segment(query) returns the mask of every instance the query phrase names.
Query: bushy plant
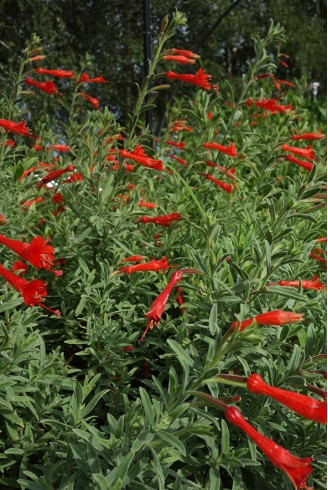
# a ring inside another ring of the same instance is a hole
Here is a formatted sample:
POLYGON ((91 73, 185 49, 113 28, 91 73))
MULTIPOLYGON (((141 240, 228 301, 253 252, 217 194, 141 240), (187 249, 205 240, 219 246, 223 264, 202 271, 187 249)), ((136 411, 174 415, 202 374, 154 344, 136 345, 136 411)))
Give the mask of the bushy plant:
POLYGON ((242 91, 236 94, 230 84, 220 81, 219 88, 201 68, 160 72, 158 67, 200 63, 194 53, 172 49, 172 38, 177 27, 186 24, 183 15, 178 12, 163 21, 149 74, 141 86, 133 115, 124 128, 116 124, 115 115, 88 91, 92 84, 108 82, 97 74, 88 74, 87 65, 78 74, 46 69, 38 38, 34 36, 22 57, 12 96, 2 99, 1 186, 1 336, 1 487, 37 490, 136 489, 247 489, 306 488, 306 482, 324 489, 325 432, 323 426, 325 361, 325 195, 324 105, 306 102, 295 82, 274 79, 275 63, 286 58, 279 48, 285 37, 281 27, 272 25, 265 39, 255 39, 255 55, 242 81, 242 91), (177 98, 168 111, 168 127, 156 139, 143 124, 144 113, 155 106, 156 97, 171 84, 183 82, 193 85, 191 98, 177 98), (29 113, 29 97, 52 97, 61 117, 50 126, 44 124, 42 115, 29 113), (241 412, 258 432, 248 428, 241 412))

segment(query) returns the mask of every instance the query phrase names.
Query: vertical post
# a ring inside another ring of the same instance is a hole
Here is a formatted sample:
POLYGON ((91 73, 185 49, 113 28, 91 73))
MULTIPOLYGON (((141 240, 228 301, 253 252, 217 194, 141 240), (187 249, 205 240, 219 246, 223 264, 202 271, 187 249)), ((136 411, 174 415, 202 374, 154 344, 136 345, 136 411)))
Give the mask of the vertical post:
MULTIPOLYGON (((150 0, 143 0, 143 11, 144 29, 143 33, 144 35, 144 71, 146 77, 149 73, 150 57, 150 0)), ((147 110, 145 114, 146 120, 146 125, 152 132, 152 110, 147 110)), ((146 104, 150 96, 146 96, 146 104)))

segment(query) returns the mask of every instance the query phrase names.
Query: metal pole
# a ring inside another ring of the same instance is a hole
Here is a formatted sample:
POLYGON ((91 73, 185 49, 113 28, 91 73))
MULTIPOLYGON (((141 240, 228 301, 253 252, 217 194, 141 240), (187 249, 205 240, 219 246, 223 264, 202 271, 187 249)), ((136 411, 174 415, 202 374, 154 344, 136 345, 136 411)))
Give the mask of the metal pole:
MULTIPOLYGON (((151 41, 150 34, 150 0, 143 0, 143 9, 144 31, 143 30, 144 38, 144 71, 146 77, 149 73, 150 59, 150 39, 151 41)), ((152 110, 147 110, 145 114, 146 120, 146 124, 152 133, 152 110)), ((150 96, 146 96, 146 104, 150 96)))

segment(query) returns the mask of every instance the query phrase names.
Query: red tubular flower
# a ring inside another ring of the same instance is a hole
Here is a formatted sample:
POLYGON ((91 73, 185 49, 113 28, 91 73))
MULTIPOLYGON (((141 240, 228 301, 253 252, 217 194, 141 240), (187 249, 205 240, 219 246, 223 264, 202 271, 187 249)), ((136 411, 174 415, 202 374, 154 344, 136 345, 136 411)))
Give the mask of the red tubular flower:
POLYGON ((143 224, 151 222, 153 222, 158 225, 163 226, 165 227, 170 225, 173 221, 177 221, 182 219, 181 215, 178 213, 171 213, 173 214, 168 214, 160 216, 155 217, 151 217, 145 216, 138 218, 137 222, 143 223, 143 224))
POLYGON ((72 183, 77 182, 85 180, 80 172, 77 172, 72 174, 66 179, 64 179, 62 183, 72 183))
POLYGON ((98 98, 94 98, 84 92, 80 92, 80 95, 84 97, 94 108, 100 110, 99 103, 100 105, 100 102, 98 98))
POLYGON ((303 133, 298 135, 294 135, 290 138, 293 140, 318 140, 326 137, 325 136, 325 135, 321 133, 303 133))
MULTIPOLYGON (((243 331, 247 327, 255 321, 257 325, 274 325, 279 326, 291 323, 296 323, 303 320, 303 315, 301 314, 279 310, 274 310, 274 311, 263 313, 256 316, 248 319, 241 322, 240 325, 239 331, 243 331)), ((238 327, 239 323, 240 322, 236 321, 232 323, 231 329, 236 330, 238 327)))
POLYGON ((185 131, 192 132, 194 128, 181 124, 176 123, 170 130, 170 132, 179 131, 185 131))
POLYGON ((13 148, 15 147, 15 143, 14 140, 10 139, 9 141, 8 139, 5 143, 5 147, 11 146, 13 148))
POLYGON ((51 81, 42 82, 38 82, 29 77, 25 78, 25 83, 29 85, 34 86, 44 92, 53 95, 51 94, 56 94, 61 96, 62 94, 59 92, 55 83, 51 81))
POLYGON ((40 61, 46 58, 46 55, 36 55, 36 56, 29 58, 28 59, 29 63, 30 62, 40 61))
POLYGON ((54 171, 50 171, 47 175, 42 178, 40 182, 37 184, 39 188, 43 187, 44 186, 50 182, 56 179, 62 175, 67 172, 70 172, 74 170, 74 166, 70 165, 65 168, 54 171))
POLYGON ((312 251, 311 250, 310 255, 311 258, 320 262, 324 265, 327 266, 327 261, 324 257, 320 257, 319 255, 312 251))
POLYGON ((210 149, 214 149, 222 152, 232 157, 236 157, 237 155, 237 151, 235 145, 232 143, 231 142, 229 146, 225 146, 214 142, 213 143, 207 142, 203 144, 204 147, 210 149))
POLYGON ((31 307, 37 305, 49 311, 57 316, 61 316, 59 310, 53 310, 45 305, 43 303, 47 295, 46 284, 43 280, 35 280, 29 281, 24 278, 20 277, 12 272, 4 268, 0 263, 0 275, 23 296, 24 303, 31 307))
POLYGON ((234 168, 230 168, 228 171, 224 166, 218 165, 217 166, 228 178, 232 179, 236 178, 235 177, 236 172, 234 168))
POLYGON ((294 86, 296 85, 291 82, 286 80, 277 79, 278 80, 275 80, 281 84, 291 87, 296 87, 294 86))
POLYGON ((12 271, 15 272, 19 271, 19 275, 25 275, 28 269, 28 265, 23 262, 19 260, 17 261, 15 261, 12 267, 12 271))
POLYGON ((196 59, 200 58, 200 55, 194 53, 188 50, 182 50, 174 48, 170 48, 172 49, 170 51, 175 55, 179 55, 184 56, 188 58, 191 58, 196 59))
POLYGON ((170 155, 170 159, 171 158, 177 161, 183 165, 185 166, 189 166, 186 160, 175 156, 176 155, 170 155))
POLYGON ((141 200, 138 205, 138 207, 145 207, 149 209, 153 209, 157 207, 157 204, 155 203, 150 202, 146 202, 142 200, 141 200))
POLYGON ((202 174, 209 180, 210 180, 220 187, 228 193, 230 193, 235 189, 235 185, 233 184, 228 184, 222 181, 215 178, 211 175, 207 173, 206 174, 202 174))
POLYGON ((121 157, 131 159, 141 164, 146 167, 158 170, 163 170, 162 161, 160 160, 156 160, 146 155, 142 147, 141 146, 137 146, 133 151, 134 152, 129 152, 125 150, 120 150, 119 153, 121 157))
POLYGON ((290 452, 267 437, 261 434, 244 419, 239 409, 233 406, 229 406, 225 411, 225 416, 228 421, 241 429, 253 440, 273 464, 275 466, 285 472, 297 490, 311 490, 306 484, 307 479, 313 470, 311 463, 312 463, 312 457, 299 458, 291 454, 290 452))
POLYGON ((104 80, 106 79, 102 76, 96 77, 91 79, 87 73, 83 73, 79 79, 77 81, 78 84, 83 83, 108 83, 108 80, 104 80))
POLYGON ((54 247, 46 243, 49 241, 40 236, 33 238, 30 243, 27 243, 5 237, 4 235, 0 234, 0 243, 6 246, 23 259, 33 265, 34 267, 48 270, 58 276, 61 275, 61 271, 55 271, 50 268, 54 266, 54 247))
POLYGON ((164 55, 162 59, 167 61, 174 61, 183 64, 195 64, 195 59, 189 58, 182 55, 164 55))
POLYGON ((43 197, 40 197, 33 199, 29 201, 22 201, 20 204, 25 207, 29 207, 33 205, 35 203, 41 202, 45 199, 43 197))
POLYGON ((131 274, 135 272, 146 271, 153 271, 157 272, 161 270, 169 270, 167 269, 174 267, 178 267, 176 266, 169 266, 168 261, 166 257, 164 257, 160 260, 157 260, 153 259, 149 262, 141 263, 143 264, 138 264, 131 266, 124 266, 119 269, 119 272, 131 274))
POLYGON ((296 280, 291 281, 281 280, 276 282, 268 283, 267 282, 267 286, 273 285, 277 285, 285 287, 299 287, 301 283, 301 285, 303 289, 308 289, 325 290, 327 289, 326 285, 325 285, 319 281, 318 282, 318 277, 319 276, 315 275, 312 280, 300 280, 302 281, 296 280))
POLYGON ((272 81, 276 89, 276 90, 280 91, 281 87, 280 89, 280 84, 278 82, 273 75, 272 80, 272 81))
POLYGON ((56 145, 49 145, 45 148, 47 149, 51 149, 55 150, 59 152, 69 152, 71 151, 69 147, 70 146, 58 144, 56 145))
POLYGON ((39 145, 34 145, 31 147, 37 151, 42 151, 43 149, 43 147, 39 145))
POLYGON ((267 73, 263 73, 265 74, 261 74, 257 76, 255 76, 255 79, 262 79, 270 77, 273 77, 273 74, 267 73))
POLYGON ((181 316, 186 310, 186 308, 181 306, 184 304, 184 300, 182 292, 183 292, 183 290, 182 288, 178 286, 179 287, 175 287, 175 291, 178 295, 177 294, 176 300, 179 306, 180 314, 181 316))
POLYGON ((168 284, 151 305, 149 312, 146 313, 147 322, 147 326, 140 340, 142 342, 149 329, 150 331, 155 326, 157 327, 163 313, 167 304, 170 293, 174 286, 182 279, 185 274, 199 273, 198 269, 182 269, 173 273, 170 279, 168 284))
POLYGON ((140 255, 137 255, 133 256, 123 259, 123 262, 139 262, 145 259, 147 257, 140 255))
POLYGON ((19 123, 13 121, 2 119, 0 119, 0 127, 4 127, 7 131, 15 133, 24 136, 30 137, 36 139, 36 137, 32 134, 31 130, 27 127, 24 120, 19 123))
POLYGON ((133 350, 133 346, 132 345, 128 345, 130 346, 127 346, 122 349, 124 352, 128 352, 133 350))
POLYGON ((256 106, 269 111, 271 115, 272 114, 276 114, 278 112, 283 114, 287 112, 287 111, 292 112, 292 105, 290 104, 286 106, 285 106, 278 104, 276 100, 271 98, 269 99, 262 99, 257 101, 249 98, 246 102, 246 104, 249 108, 254 102, 255 106, 256 106))
POLYGON ((319 243, 327 242, 327 237, 324 237, 316 239, 316 242, 319 243))
POLYGON ((202 69, 198 69, 197 74, 180 74, 170 71, 166 72, 166 77, 170 79, 174 79, 183 81, 187 83, 197 85, 201 87, 206 90, 210 90, 212 88, 216 90, 217 90, 217 86, 212 86, 209 81, 212 77, 204 72, 202 69))
POLYGON ((75 76, 73 72, 72 71, 58 70, 45 69, 40 67, 39 66, 36 70, 37 73, 41 74, 45 74, 60 78, 75 78, 75 76))
POLYGON ((185 147, 185 143, 183 142, 176 142, 171 140, 167 140, 166 143, 177 148, 183 148, 185 147))
POLYGON ((306 149, 299 148, 297 147, 293 147, 286 144, 281 145, 281 150, 286 151, 288 151, 304 158, 307 160, 313 160, 315 156, 315 152, 311 146, 307 146, 306 149))
POLYGON ((327 424, 327 401, 322 402, 305 395, 270 386, 264 382, 260 375, 256 374, 253 374, 248 377, 247 384, 247 389, 254 394, 260 394, 269 396, 273 398, 300 415, 308 419, 313 420, 322 424, 327 424))
POLYGON ((288 64, 284 61, 283 60, 279 60, 279 63, 286 68, 288 68, 288 64))
POLYGON ((298 165, 304 168, 308 171, 310 172, 313 168, 314 166, 315 165, 311 163, 306 161, 300 160, 295 157, 292 155, 286 155, 285 158, 286 159, 290 162, 296 163, 298 165))
POLYGON ((63 196, 62 193, 58 192, 57 193, 56 192, 52 198, 52 201, 56 204, 60 204, 64 202, 63 196))

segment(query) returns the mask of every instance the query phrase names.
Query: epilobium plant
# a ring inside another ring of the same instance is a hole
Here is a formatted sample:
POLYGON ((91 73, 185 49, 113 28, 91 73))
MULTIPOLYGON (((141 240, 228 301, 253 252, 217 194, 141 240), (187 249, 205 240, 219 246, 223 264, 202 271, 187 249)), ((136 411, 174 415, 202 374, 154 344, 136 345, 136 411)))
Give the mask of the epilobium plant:
POLYGON ((101 98, 101 84, 110 82, 110 74, 93 73, 88 58, 84 68, 48 66, 36 35, 25 49, 11 95, 2 100, 0 245, 1 249, 1 435, 0 488, 81 490, 156 489, 289 489, 324 488, 326 373, 325 336, 326 242, 325 215, 326 203, 324 122, 292 81, 275 78, 276 65, 286 57, 279 48, 285 36, 280 26, 271 26, 265 39, 255 39, 255 56, 236 94, 227 82, 214 80, 199 64, 199 56, 172 41, 176 28, 186 22, 179 11, 162 23, 154 59, 140 90, 130 121, 122 128, 101 98), (142 124, 143 114, 171 84, 188 84, 191 96, 178 98, 168 110, 168 126, 156 138, 142 124), (52 101, 60 118, 49 123, 47 114, 33 113, 33 102, 38 96, 52 101), (153 136, 155 149, 145 146, 153 136))

